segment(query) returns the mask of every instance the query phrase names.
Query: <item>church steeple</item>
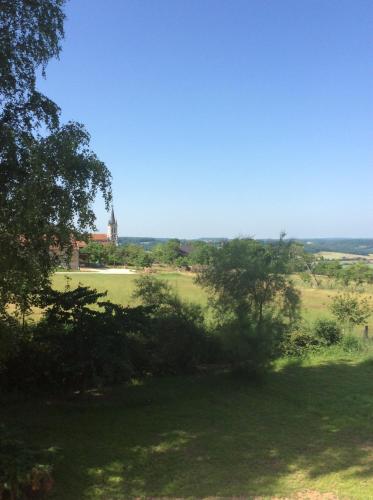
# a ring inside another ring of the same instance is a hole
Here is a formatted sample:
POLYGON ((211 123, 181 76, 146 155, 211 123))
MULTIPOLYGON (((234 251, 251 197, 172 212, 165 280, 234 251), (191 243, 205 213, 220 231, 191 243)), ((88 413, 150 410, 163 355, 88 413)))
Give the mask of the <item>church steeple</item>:
POLYGON ((111 216, 108 222, 108 229, 107 234, 108 240, 116 245, 118 245, 118 227, 117 222, 115 218, 114 211, 114 210, 112 206, 111 212, 111 216))

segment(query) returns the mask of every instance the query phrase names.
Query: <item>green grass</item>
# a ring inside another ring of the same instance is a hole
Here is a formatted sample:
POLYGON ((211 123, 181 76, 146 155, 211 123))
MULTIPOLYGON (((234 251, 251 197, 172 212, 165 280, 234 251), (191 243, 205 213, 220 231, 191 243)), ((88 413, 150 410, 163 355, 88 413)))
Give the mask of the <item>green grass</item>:
POLYGON ((244 496, 290 496, 305 490, 333 493, 343 498, 362 499, 373 498, 373 397, 372 392, 373 360, 337 352, 332 356, 320 355, 301 363, 281 362, 262 385, 254 385, 226 374, 156 379, 116 390, 110 393, 66 401, 30 399, 21 403, 15 401, 0 406, 3 419, 19 426, 34 443, 60 447, 60 458, 55 471, 56 486, 53 498, 57 500, 85 499, 104 500, 168 496, 175 497, 244 496))
MULTIPOLYGON (((134 303, 131 297, 135 285, 136 275, 108 275, 92 273, 68 274, 56 274, 53 278, 53 285, 58 289, 63 289, 66 283, 65 276, 69 276, 72 288, 80 283, 96 288, 100 291, 108 291, 108 298, 114 302, 124 305, 130 305, 134 303)), ((301 293, 302 303, 302 314, 305 319, 312 322, 320 317, 331 317, 328 308, 332 297, 338 293, 338 290, 323 288, 314 288, 304 285, 301 280, 296 278, 295 283, 301 293)), ((177 273, 165 273, 156 275, 159 279, 163 279, 170 283, 185 300, 193 301, 205 305, 207 304, 207 295, 201 288, 194 283, 194 278, 192 275, 177 273)), ((373 286, 367 286, 367 291, 366 296, 373 295, 373 286)), ((373 334, 373 317, 369 322, 369 329, 373 334)), ((355 329, 357 334, 361 334, 362 326, 355 329)))
MULTIPOLYGON (((80 283, 95 288, 100 291, 108 291, 107 297, 114 302, 123 305, 130 305, 134 303, 131 297, 135 287, 135 281, 138 275, 109 275, 94 273, 87 273, 71 274, 68 273, 64 274, 55 274, 53 277, 53 287, 60 290, 64 288, 66 284, 66 277, 68 277, 69 285, 74 288, 80 283)), ((163 279, 169 282, 184 299, 197 302, 203 304, 207 304, 207 297, 203 290, 195 284, 192 276, 186 275, 179 273, 164 273, 160 275, 156 275, 159 279, 163 279)))

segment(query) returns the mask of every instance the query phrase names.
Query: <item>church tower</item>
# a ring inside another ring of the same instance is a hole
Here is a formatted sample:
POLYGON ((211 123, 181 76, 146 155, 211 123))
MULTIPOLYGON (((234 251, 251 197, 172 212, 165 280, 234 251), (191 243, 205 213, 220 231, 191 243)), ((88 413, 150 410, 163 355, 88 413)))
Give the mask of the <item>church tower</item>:
POLYGON ((113 208, 112 208, 111 212, 111 216, 108 222, 108 226, 107 235, 108 241, 115 244, 116 245, 118 245, 118 228, 117 221, 116 221, 113 208))

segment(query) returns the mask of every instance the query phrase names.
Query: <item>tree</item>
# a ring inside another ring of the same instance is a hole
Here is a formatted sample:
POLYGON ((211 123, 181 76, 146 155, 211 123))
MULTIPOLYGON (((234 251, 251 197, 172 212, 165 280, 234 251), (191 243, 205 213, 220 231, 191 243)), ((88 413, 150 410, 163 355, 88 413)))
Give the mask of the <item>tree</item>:
POLYGON ((153 252, 156 260, 157 260, 161 263, 172 265, 176 263, 177 259, 181 256, 180 247, 180 240, 176 239, 171 239, 165 243, 159 244, 155 246, 153 252))
POLYGON ((107 252, 107 248, 103 245, 97 242, 91 241, 88 245, 81 250, 81 254, 87 255, 88 262, 92 264, 103 264, 107 262, 108 257, 107 252))
POLYGON ((345 285, 352 281, 358 286, 367 283, 371 283, 373 280, 373 273, 371 268, 365 263, 359 262, 345 267, 342 274, 341 279, 345 285))
POLYGON ((217 315, 218 327, 222 335, 230 361, 238 368, 256 372, 264 369, 275 354, 283 335, 288 327, 298 318, 300 301, 299 294, 289 278, 293 265, 293 252, 292 245, 284 242, 282 237, 278 243, 266 245, 251 239, 236 239, 227 243, 220 249, 213 249, 209 265, 200 272, 197 281, 210 293, 210 301, 217 315))
POLYGON ((317 288, 320 285, 319 281, 317 277, 317 270, 316 272, 317 261, 314 255, 306 252, 304 246, 296 242, 291 245, 293 255, 292 264, 293 268, 293 272, 298 272, 305 283, 310 283, 312 278, 317 288))
POLYGON ((365 324, 371 314, 372 310, 370 302, 365 298, 359 298, 356 294, 346 293, 337 295, 333 298, 330 307, 332 313, 341 324, 345 326, 348 332, 350 332, 354 326, 365 324))
POLYGON ((0 12, 0 249, 0 309, 4 310, 7 303, 12 302, 24 311, 29 307, 35 295, 48 284, 50 274, 58 262, 55 249, 67 253, 71 252, 74 238, 84 238, 88 232, 95 229, 92 204, 98 191, 102 193, 107 209, 111 201, 110 174, 107 168, 90 149, 90 137, 83 125, 75 123, 59 126, 59 107, 36 90, 36 74, 40 68, 44 74, 48 59, 58 56, 63 35, 63 0, 2 0, 0 12))
POLYGON ((191 247, 191 251, 188 256, 188 261, 190 265, 206 265, 209 263, 211 252, 213 247, 207 243, 202 241, 195 241, 197 242, 192 242, 191 247))
POLYGON ((122 247, 123 249, 124 260, 125 264, 132 266, 139 267, 147 267, 151 265, 153 261, 152 255, 144 249, 141 245, 131 244, 127 244, 122 247))
POLYGON ((49 127, 56 127, 58 123, 58 105, 36 90, 36 70, 40 68, 44 77, 47 63, 50 59, 59 55, 64 34, 63 24, 65 16, 62 8, 66 0, 1 0, 0 20, 0 121, 3 133, 18 131, 29 132, 37 125, 44 123, 49 127))
POLYGON ((235 239, 226 244, 220 249, 214 249, 209 266, 202 270, 197 281, 212 294, 214 306, 224 314, 229 312, 238 317, 245 317, 249 314, 259 326, 267 311, 271 312, 275 310, 290 319, 298 315, 299 295, 289 278, 292 260, 292 247, 281 239, 277 245, 266 245, 251 239, 235 239))

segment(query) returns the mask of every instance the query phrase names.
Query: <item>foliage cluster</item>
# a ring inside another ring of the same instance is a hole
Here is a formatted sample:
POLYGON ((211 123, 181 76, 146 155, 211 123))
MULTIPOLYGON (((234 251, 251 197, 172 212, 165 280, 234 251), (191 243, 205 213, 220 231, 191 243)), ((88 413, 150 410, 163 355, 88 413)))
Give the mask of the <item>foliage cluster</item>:
POLYGON ((318 258, 312 254, 307 253, 302 249, 298 248, 298 257, 294 270, 300 273, 305 282, 309 282, 313 280, 319 285, 318 276, 325 276, 334 281, 338 285, 345 287, 350 285, 355 286, 360 286, 364 284, 369 284, 373 283, 373 269, 368 264, 361 262, 346 265, 342 265, 341 261, 335 260, 328 260, 323 258, 318 258))
POLYGON ((360 285, 367 283, 373 283, 373 269, 368 264, 360 262, 343 266, 338 260, 329 260, 321 259, 316 261, 314 272, 320 275, 324 275, 335 279, 344 286, 348 286, 349 284, 360 285))
POLYGON ((135 376, 185 373, 193 370, 203 356, 203 317, 200 307, 182 302, 167 285, 150 277, 140 279, 136 294, 144 303, 138 307, 126 308, 104 300, 104 294, 83 286, 61 292, 49 290, 41 296, 39 304, 43 309, 42 319, 36 324, 22 326, 3 318, 2 325, 8 332, 7 343, 9 347, 1 361, 0 378, 3 388, 22 390, 39 390, 43 389, 56 391, 81 389, 124 382, 135 376))
POLYGON ((336 321, 328 319, 320 318, 314 322, 314 324, 310 326, 303 322, 298 322, 293 329, 288 332, 284 339, 281 347, 284 355, 289 356, 296 356, 301 357, 320 348, 327 347, 340 343, 342 339, 342 329, 336 321))
POLYGON ((154 260, 154 258, 151 252, 145 250, 141 245, 129 244, 116 246, 112 244, 108 245, 103 245, 96 242, 90 242, 87 246, 80 250, 85 259, 88 264, 123 265, 134 267, 143 268, 151 266, 154 260))
POLYGON ((227 243, 220 249, 212 249, 209 265, 204 267, 199 274, 198 281, 210 294, 210 303, 215 313, 217 331, 221 336, 223 349, 235 369, 253 374, 262 372, 279 353, 281 341, 286 332, 299 318, 300 297, 290 278, 290 274, 292 270, 293 250, 291 243, 285 243, 281 237, 276 244, 267 245, 251 239, 236 239, 227 243))
POLYGON ((124 265, 142 268, 151 266, 154 263, 182 268, 187 268, 193 266, 198 266, 207 265, 209 261, 212 249, 211 245, 201 241, 191 242, 184 246, 181 241, 177 239, 171 239, 164 243, 159 243, 151 249, 146 250, 140 244, 129 243, 117 246, 111 245, 102 245, 91 241, 86 247, 81 250, 81 254, 85 256, 86 261, 92 264, 119 265, 124 265))
POLYGON ((357 294, 353 294, 349 292, 345 292, 334 297, 331 302, 330 309, 332 313, 337 319, 343 327, 350 334, 353 326, 362 325, 367 321, 372 311, 371 301, 366 298, 362 298, 357 294))
POLYGON ((21 0, 2 0, 0 11, 0 245, 0 309, 4 312, 8 303, 15 304, 21 312, 27 310, 38 293, 48 285, 50 275, 57 263, 56 253, 71 253, 73 237, 80 238, 95 228, 95 217, 92 206, 96 194, 100 191, 108 208, 111 201, 110 172, 90 148, 90 137, 83 125, 76 123, 59 124, 59 107, 36 89, 36 74, 41 70, 44 75, 48 59, 59 56, 61 40, 64 34, 64 0, 35 0, 28 2, 21 0))

